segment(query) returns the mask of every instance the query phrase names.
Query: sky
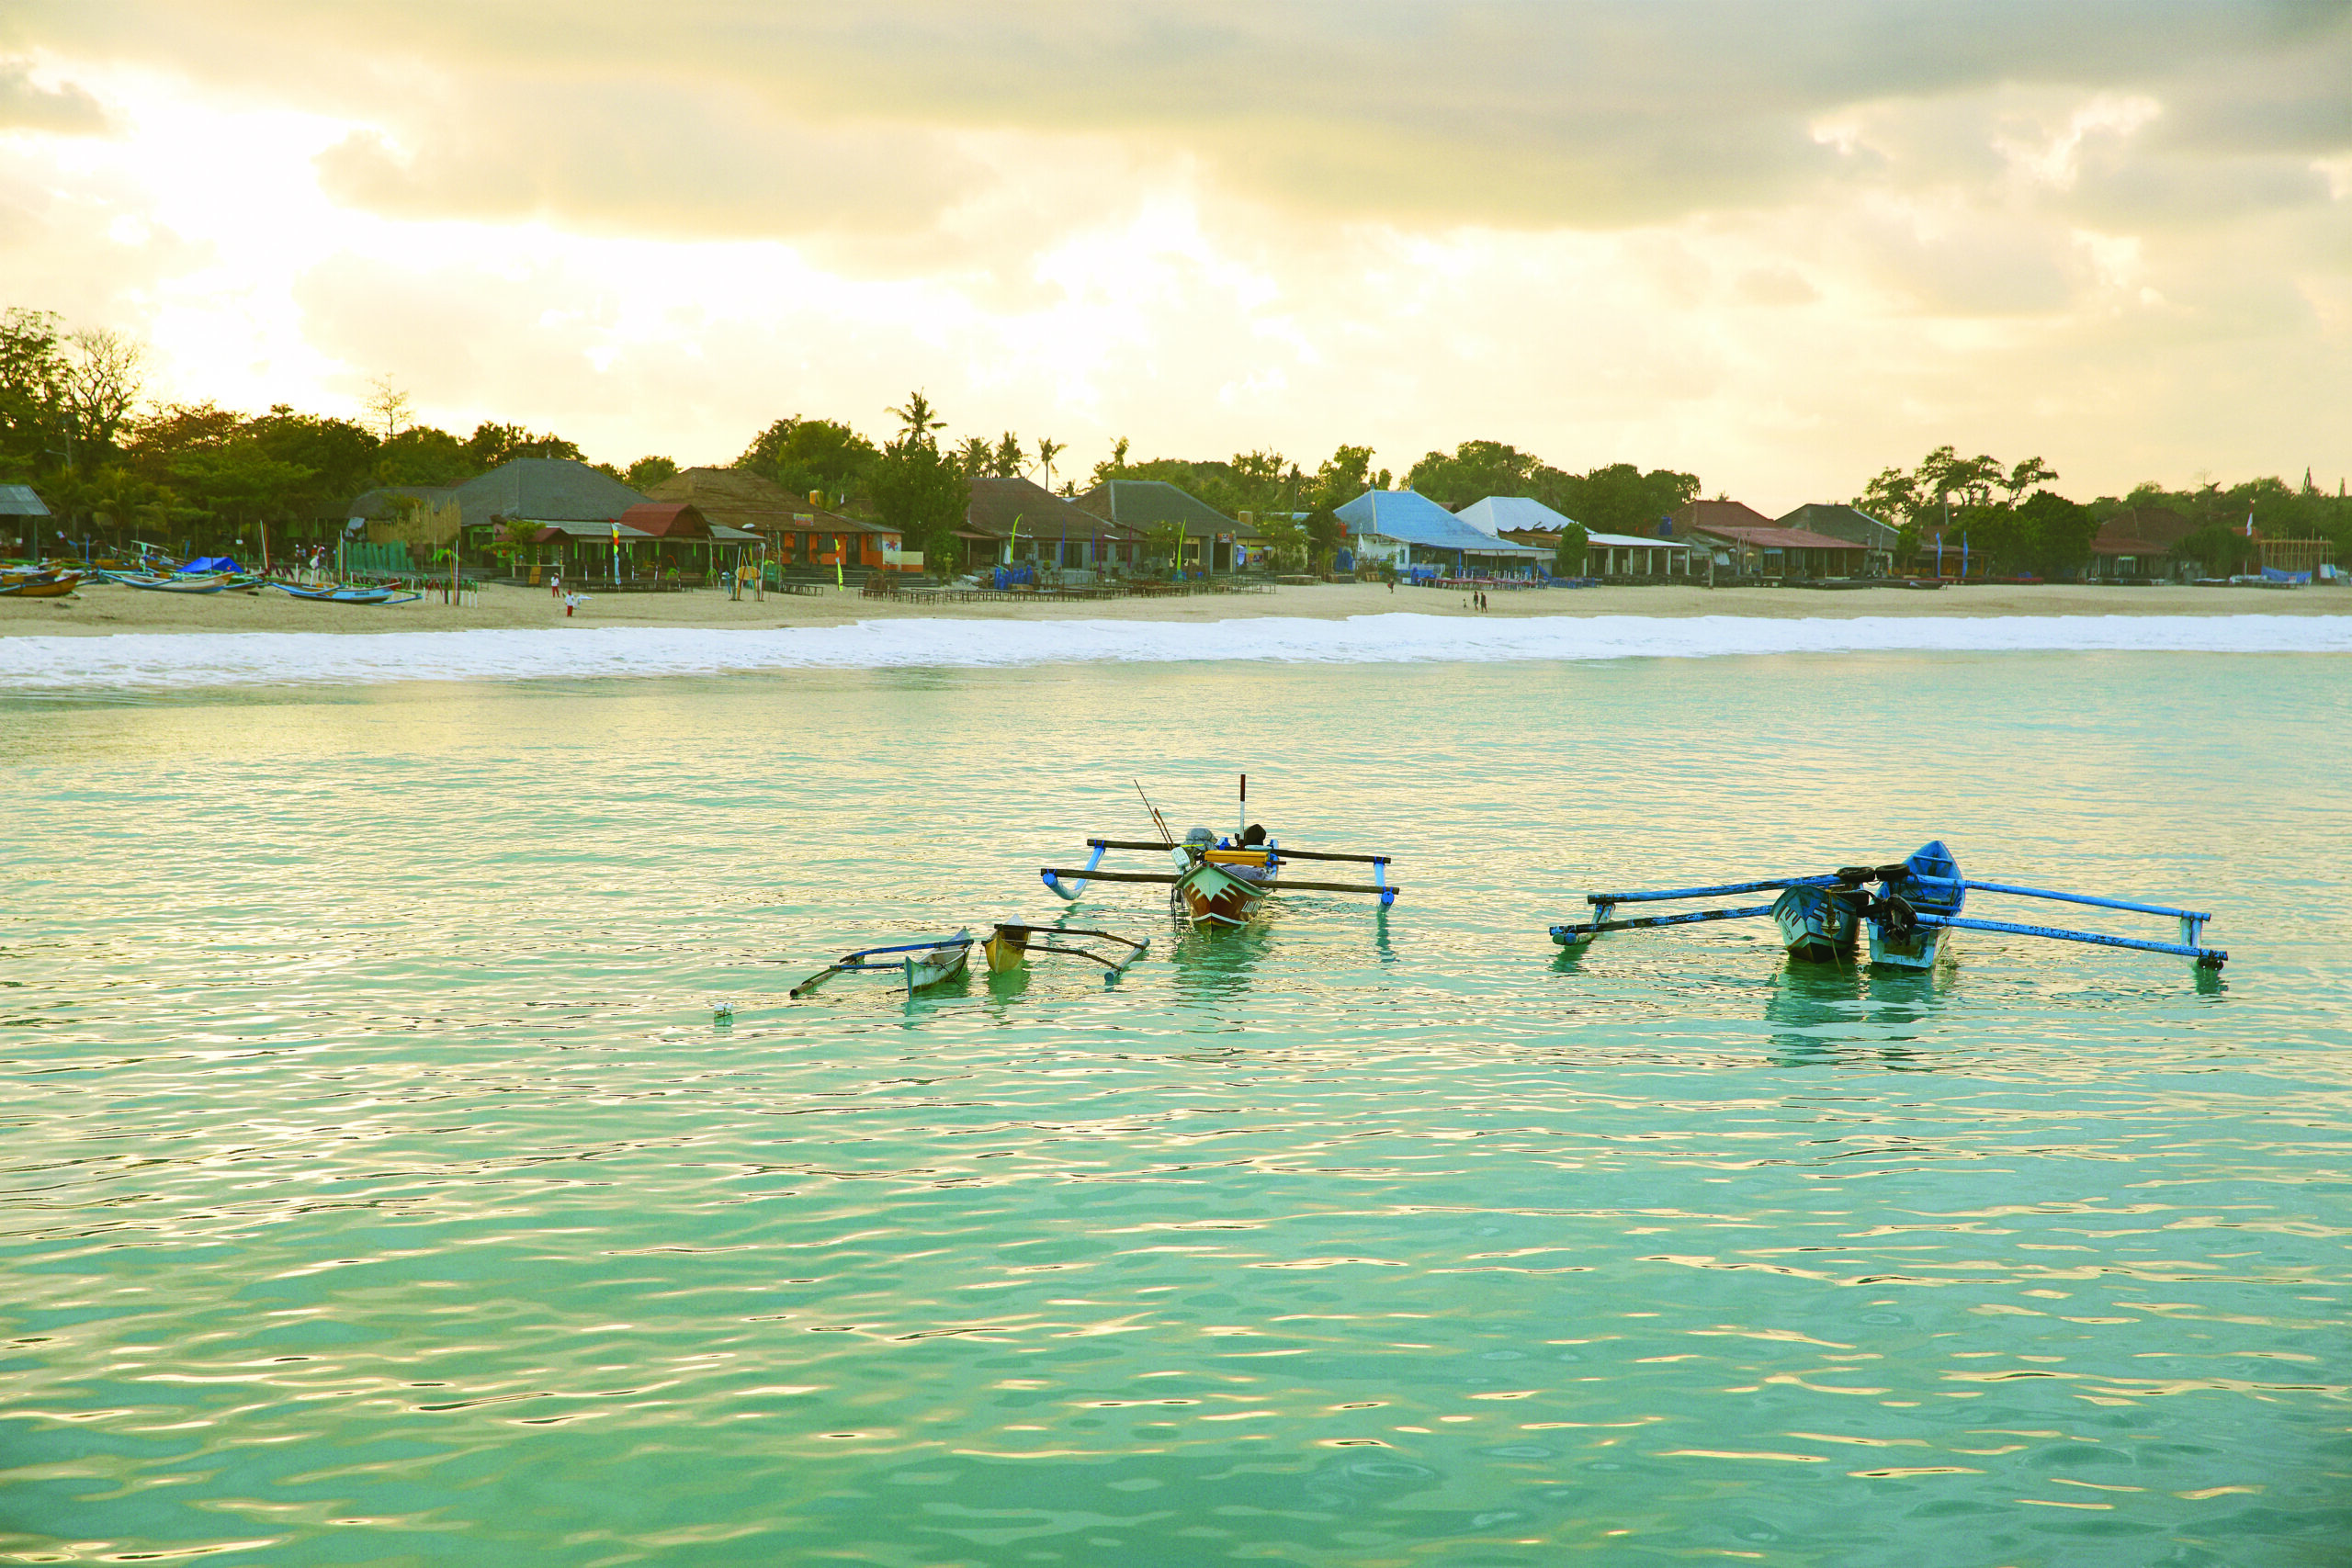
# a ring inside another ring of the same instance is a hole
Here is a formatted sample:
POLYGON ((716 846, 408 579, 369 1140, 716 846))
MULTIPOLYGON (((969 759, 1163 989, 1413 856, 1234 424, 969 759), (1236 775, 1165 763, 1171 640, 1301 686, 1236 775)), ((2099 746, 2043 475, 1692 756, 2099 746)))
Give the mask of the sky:
POLYGON ((1053 436, 1081 477, 1123 435, 1136 458, 1277 450, 1310 468, 1340 443, 1369 444, 1390 469, 1470 438, 1505 441, 1576 472, 1617 460, 1680 469, 1768 513, 1857 495, 1873 473, 1940 446, 2049 461, 2075 497, 2305 470, 2333 491, 2352 453, 2352 3, 1598 0, 1559 4, 778 5, 767 0, 371 3, 345 0, 13 0, 0 14, 0 300, 145 339, 157 398, 359 415, 376 377, 405 389, 419 419, 462 433, 491 418, 568 435, 598 459, 726 463, 776 417, 836 417, 881 438, 919 388, 961 435, 1053 436))

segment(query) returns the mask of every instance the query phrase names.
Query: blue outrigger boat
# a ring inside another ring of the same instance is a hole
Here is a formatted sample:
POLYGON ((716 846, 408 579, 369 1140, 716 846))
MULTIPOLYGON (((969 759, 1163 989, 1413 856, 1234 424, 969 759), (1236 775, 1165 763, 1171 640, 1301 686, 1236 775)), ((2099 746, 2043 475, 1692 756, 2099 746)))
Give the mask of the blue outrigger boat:
POLYGON ((422 593, 375 586, 340 584, 321 588, 309 588, 272 580, 264 586, 278 589, 295 598, 308 601, 352 604, 380 605, 412 603, 422 599, 422 593))
POLYGON ((1939 840, 1924 846, 1898 863, 1842 868, 1827 874, 1663 890, 1589 895, 1590 919, 1551 927, 1551 938, 1565 949, 1580 950, 1603 932, 1763 917, 1774 918, 1791 959, 1802 962, 1850 962, 1864 931, 1872 965, 1928 970, 1944 956, 1952 930, 1980 931, 2188 957, 2200 970, 2218 972, 2227 963, 2227 952, 2203 945, 2203 930, 2211 914, 2171 907, 1968 879, 1947 847, 1939 840), (1962 913, 1969 891, 2095 907, 2171 918, 2178 921, 2178 941, 2165 942, 2051 926, 1980 919, 1962 913), (1724 897, 1769 891, 1778 894, 1774 902, 1624 919, 1614 918, 1620 905, 1724 897))

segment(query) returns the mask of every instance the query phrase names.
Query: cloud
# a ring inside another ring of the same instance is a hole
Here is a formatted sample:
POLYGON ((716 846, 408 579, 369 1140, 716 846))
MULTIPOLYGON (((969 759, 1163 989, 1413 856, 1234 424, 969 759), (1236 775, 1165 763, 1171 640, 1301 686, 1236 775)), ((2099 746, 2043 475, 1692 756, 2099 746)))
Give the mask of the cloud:
POLYGON ((1740 3, 1423 6, 1405 0, 1245 7, 912 5, 803 8, 718 0, 660 14, 617 0, 567 5, 557 27, 536 6, 318 6, 295 0, 220 0, 194 27, 185 8, 155 1, 100 8, 36 2, 24 29, 68 47, 145 61, 363 123, 409 155, 379 160, 364 140, 327 165, 337 191, 379 211, 459 216, 515 208, 593 228, 795 235, 862 226, 899 231, 935 211, 966 175, 942 149, 964 131, 1117 140, 1142 160, 1189 159, 1236 193, 1329 220, 1611 228, 1787 200, 1852 172, 1814 133, 1822 117, 1876 101, 1929 104, 2007 85, 2181 99, 2175 137, 2183 149, 2313 152, 2351 146, 2352 28, 2341 5, 1981 4, 1960 9, 1918 0, 1817 0, 1799 12, 1740 3))
POLYGON ((112 130, 111 118, 98 100, 84 88, 70 81, 47 88, 36 82, 31 65, 24 61, 0 61, 0 130, 25 130, 63 135, 104 135, 112 130))
POLYGON ((40 234, 6 252, 13 294, 149 323, 183 395, 355 404, 369 374, 391 370, 443 423, 496 417, 563 431, 600 456, 724 458, 778 413, 824 413, 872 427, 917 384, 967 433, 1016 429, 1077 442, 1081 464, 1119 434, 1145 451, 1213 455, 1272 444, 1311 461, 1340 441, 1372 441, 1390 467, 1470 437, 1505 439, 1569 468, 1621 459, 1688 468, 1770 509, 1852 491, 1871 471, 1942 443, 2057 460, 2072 484, 2117 488, 2150 473, 2326 464, 2352 350, 2352 9, 2342 4, 1815 0, 1796 10, 1722 0, 1585 0, 1569 5, 776 5, 321 6, 298 0, 17 0, 0 28, 48 93, 114 107, 116 138, 0 137, 0 222, 40 234))

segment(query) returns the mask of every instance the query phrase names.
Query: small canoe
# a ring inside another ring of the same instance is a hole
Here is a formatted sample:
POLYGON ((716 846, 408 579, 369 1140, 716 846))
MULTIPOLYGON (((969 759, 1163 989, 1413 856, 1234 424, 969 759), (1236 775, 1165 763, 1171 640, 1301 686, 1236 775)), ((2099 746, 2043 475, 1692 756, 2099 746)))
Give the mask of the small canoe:
POLYGON ((966 970, 973 939, 967 927, 945 937, 933 937, 910 942, 854 951, 791 989, 789 997, 797 1000, 833 976, 844 973, 887 971, 899 976, 908 994, 950 980, 966 970))

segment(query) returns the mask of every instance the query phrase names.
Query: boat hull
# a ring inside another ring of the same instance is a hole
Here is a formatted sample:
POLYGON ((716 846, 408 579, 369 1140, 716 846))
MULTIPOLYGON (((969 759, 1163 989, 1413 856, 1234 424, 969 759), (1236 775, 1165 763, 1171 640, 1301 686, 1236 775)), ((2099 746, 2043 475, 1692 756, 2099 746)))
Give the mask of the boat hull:
POLYGON ((1885 881, 1885 914, 1868 919, 1871 962, 1875 965, 1918 970, 1934 967, 1946 953, 1950 933, 1948 927, 1917 925, 1909 918, 1913 912, 1947 916, 1961 914, 1966 894, 1956 860, 1940 840, 1929 842, 1905 859, 1904 874, 1885 881))
POLYGON ((1180 874, 1173 889, 1191 918, 1196 923, 1225 927, 1244 926, 1256 917, 1270 889, 1250 875, 1200 859, 1180 874))
POLYGON ((990 973, 1006 973, 1021 970, 1026 966, 1030 927, 1000 924, 982 944, 987 966, 990 973))
POLYGON ((1869 952, 1872 965, 1916 970, 1932 969, 1944 956, 1951 932, 1943 927, 1911 927, 1907 931, 1896 932, 1883 921, 1869 921, 1869 952))
POLYGON ((905 987, 909 993, 952 979, 965 971, 967 964, 970 943, 960 931, 957 940, 923 951, 910 954, 902 962, 905 987))
POLYGON ((1841 890, 1819 887, 1793 887, 1782 891, 1771 908, 1791 960, 1811 963, 1849 962, 1856 949, 1859 923, 1850 897, 1841 896, 1841 890))
POLYGON ((0 596, 32 598, 59 597, 73 593, 81 580, 78 576, 45 581, 25 580, 0 585, 0 596))

